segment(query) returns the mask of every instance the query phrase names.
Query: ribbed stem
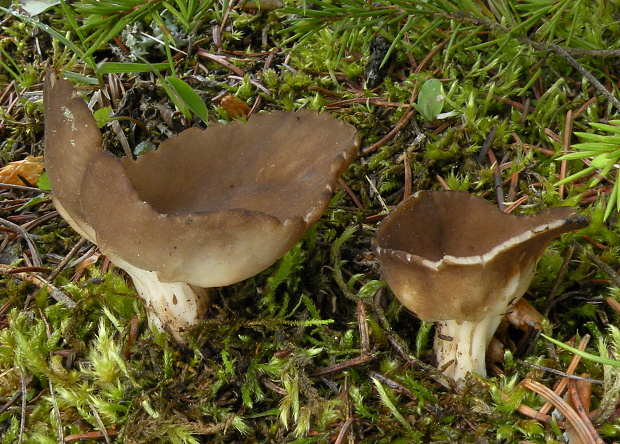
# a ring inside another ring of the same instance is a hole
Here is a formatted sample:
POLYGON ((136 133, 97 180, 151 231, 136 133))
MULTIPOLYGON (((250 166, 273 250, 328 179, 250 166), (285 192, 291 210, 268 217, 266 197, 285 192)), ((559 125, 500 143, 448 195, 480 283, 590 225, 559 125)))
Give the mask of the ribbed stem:
POLYGON ((484 377, 486 373, 485 357, 488 346, 501 320, 502 316, 494 316, 478 322, 464 321, 460 323, 454 320, 443 321, 436 324, 436 334, 434 348, 438 363, 438 368, 442 369, 443 373, 457 381, 464 379, 468 372, 476 373, 484 377))
POLYGON ((204 318, 209 305, 210 289, 193 286, 187 283, 177 282, 168 283, 160 282, 155 272, 144 270, 133 266, 118 258, 108 256, 113 263, 127 272, 131 277, 138 292, 144 301, 147 311, 149 321, 154 324, 161 331, 168 331, 178 342, 184 342, 182 333, 204 318))

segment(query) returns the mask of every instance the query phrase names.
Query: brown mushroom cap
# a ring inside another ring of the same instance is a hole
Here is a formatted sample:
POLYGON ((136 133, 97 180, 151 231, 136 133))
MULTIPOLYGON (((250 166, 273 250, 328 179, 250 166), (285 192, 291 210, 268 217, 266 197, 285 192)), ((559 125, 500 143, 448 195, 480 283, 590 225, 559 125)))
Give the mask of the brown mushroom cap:
POLYGON ((476 322, 490 316, 500 315, 523 295, 531 281, 536 263, 551 240, 560 234, 587 226, 589 219, 577 215, 571 207, 550 208, 532 216, 515 216, 504 213, 482 198, 463 192, 452 191, 442 192, 420 191, 402 203, 387 216, 378 229, 374 242, 374 249, 380 262, 385 279, 401 302, 424 321, 454 320, 476 322))
POLYGON ((161 144, 158 150, 146 153, 137 160, 120 159, 101 148, 101 135, 85 102, 77 96, 69 81, 48 79, 46 90, 46 163, 56 201, 83 231, 94 237, 101 250, 141 269, 155 271, 162 282, 183 282, 202 287, 224 286, 247 278, 265 269, 290 249, 325 210, 338 177, 356 157, 360 141, 355 129, 326 114, 303 110, 294 113, 276 112, 252 116, 247 123, 214 124, 205 130, 192 128, 161 144))
POLYGON ((94 241, 94 233, 87 223, 82 213, 79 197, 79 189, 91 156, 102 149, 102 136, 91 113, 83 99, 79 97, 71 83, 65 80, 58 80, 49 72, 44 87, 45 133, 44 137, 45 153, 45 166, 53 193, 54 204, 63 218, 71 222, 74 229, 89 240, 94 241))

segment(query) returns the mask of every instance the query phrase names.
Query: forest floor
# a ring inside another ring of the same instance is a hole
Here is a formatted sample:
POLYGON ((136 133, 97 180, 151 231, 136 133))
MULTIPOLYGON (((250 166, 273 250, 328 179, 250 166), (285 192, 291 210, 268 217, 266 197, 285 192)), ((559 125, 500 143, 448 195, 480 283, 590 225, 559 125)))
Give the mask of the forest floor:
POLYGON ((285 1, 116 0, 61 2, 34 0, 20 2, 0 1, 0 357, 0 434, 2 443, 114 442, 123 443, 585 443, 620 442, 620 237, 618 231, 619 112, 620 20, 616 1, 533 0, 285 1), (119 156, 150 148, 192 126, 203 128, 265 111, 311 109, 326 112, 356 128, 362 138, 359 156, 343 175, 325 214, 281 260, 252 278, 216 290, 205 319, 187 334, 184 346, 153 328, 129 276, 71 228, 54 208, 44 167, 43 80, 48 71, 70 79, 102 125, 103 148, 119 156), (591 220, 588 227, 556 238, 543 255, 523 302, 503 321, 487 354, 487 377, 472 375, 457 387, 434 368, 434 326, 405 310, 384 281, 370 244, 382 219, 394 207, 419 190, 462 190, 482 197, 506 212, 521 216, 557 206, 571 206, 591 220), (586 352, 579 355, 545 338, 541 334, 586 352))

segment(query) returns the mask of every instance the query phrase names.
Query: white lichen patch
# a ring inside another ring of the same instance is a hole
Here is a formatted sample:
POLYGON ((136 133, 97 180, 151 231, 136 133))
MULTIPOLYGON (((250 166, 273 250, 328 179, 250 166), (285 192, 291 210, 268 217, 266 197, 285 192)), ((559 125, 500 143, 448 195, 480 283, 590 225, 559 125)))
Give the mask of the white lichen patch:
POLYGON ((63 105, 62 109, 62 113, 65 118, 71 123, 71 130, 73 131, 77 131, 77 129, 75 125, 75 118, 71 110, 63 105))

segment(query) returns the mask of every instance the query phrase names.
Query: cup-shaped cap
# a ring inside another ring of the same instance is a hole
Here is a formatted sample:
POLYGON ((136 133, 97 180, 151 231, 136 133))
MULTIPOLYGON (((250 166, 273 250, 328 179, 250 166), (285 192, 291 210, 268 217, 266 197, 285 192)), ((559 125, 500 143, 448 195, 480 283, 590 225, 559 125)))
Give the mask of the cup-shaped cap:
POLYGON ((532 216, 516 216, 504 213, 482 198, 463 192, 454 191, 438 192, 421 191, 404 201, 385 218, 375 236, 373 247, 387 282, 402 304, 424 321, 454 320, 475 322, 490 316, 501 315, 524 294, 531 282, 536 264, 551 240, 563 233, 588 226, 588 219, 575 214, 574 209, 569 207, 550 208, 532 216))
POLYGON ((247 278, 265 269, 284 254, 325 211, 337 179, 356 157, 360 141, 355 129, 328 115, 306 110, 295 112, 274 112, 252 116, 247 123, 214 124, 205 130, 189 129, 135 160, 127 158, 120 159, 103 149, 101 135, 87 106, 68 81, 48 76, 45 92, 46 141, 45 159, 55 201, 73 223, 96 242, 103 252, 111 254, 138 268, 156 272, 162 282, 184 282, 203 287, 224 286, 247 278))

